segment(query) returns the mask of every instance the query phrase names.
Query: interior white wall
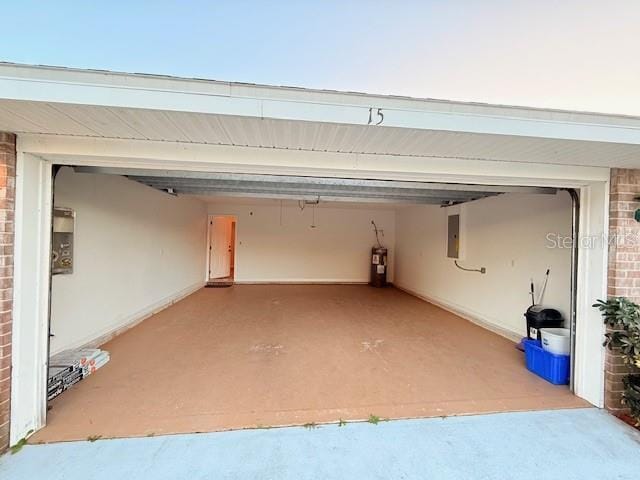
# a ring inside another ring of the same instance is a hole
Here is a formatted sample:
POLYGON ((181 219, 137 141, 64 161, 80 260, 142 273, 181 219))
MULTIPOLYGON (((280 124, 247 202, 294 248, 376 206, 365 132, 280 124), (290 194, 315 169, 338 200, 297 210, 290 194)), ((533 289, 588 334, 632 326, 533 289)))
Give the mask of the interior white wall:
POLYGON ((55 206, 73 208, 76 213, 74 272, 68 275, 55 275, 52 280, 51 325, 51 353, 86 344, 108 335, 144 317, 203 285, 205 277, 206 233, 206 206, 202 201, 192 198, 174 197, 122 177, 116 176, 75 173, 70 168, 62 168, 55 179, 55 206))
POLYGON ((251 204, 227 202, 209 204, 209 214, 237 216, 235 280, 239 282, 368 282, 369 275, 371 247, 375 246, 375 235, 370 221, 374 220, 379 228, 384 230, 383 244, 390 250, 388 280, 393 281, 393 258, 395 246, 395 211, 389 208, 354 206, 346 203, 339 206, 320 206, 315 208, 315 224, 313 220, 313 207, 308 205, 301 211, 299 207, 291 202, 283 202, 282 209, 278 201, 251 204), (317 227, 311 228, 313 222, 317 227))
POLYGON ((432 300, 469 318, 491 326, 496 330, 513 338, 525 336, 526 330, 523 314, 531 303, 529 292, 530 278, 534 278, 536 293, 540 291, 545 271, 550 267, 550 277, 543 303, 560 311, 568 320, 570 304, 571 248, 550 248, 548 233, 571 237, 571 200, 568 192, 560 192, 556 195, 537 195, 507 194, 488 198, 454 207, 421 206, 399 209, 397 213, 396 268, 395 283, 400 287, 432 300), (459 270, 446 254, 447 234, 447 215, 460 212, 461 218, 461 265, 470 268, 487 267, 486 275, 459 270))

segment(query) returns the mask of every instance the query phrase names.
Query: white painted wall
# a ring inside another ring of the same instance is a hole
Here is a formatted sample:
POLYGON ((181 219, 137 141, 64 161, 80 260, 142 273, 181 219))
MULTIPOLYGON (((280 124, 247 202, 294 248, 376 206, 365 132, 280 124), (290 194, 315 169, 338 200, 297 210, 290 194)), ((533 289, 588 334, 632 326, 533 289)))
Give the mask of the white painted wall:
POLYGON ((55 206, 73 208, 76 212, 75 253, 75 266, 72 275, 55 275, 52 282, 51 329, 54 336, 51 341, 51 352, 55 353, 68 348, 83 345, 115 332, 203 285, 205 277, 206 233, 206 205, 198 199, 173 197, 122 177, 74 173, 70 168, 63 168, 57 175, 55 187, 55 206))
POLYGON ((391 209, 345 205, 316 207, 315 212, 315 228, 311 228, 313 220, 313 207, 307 206, 302 212, 296 204, 284 202, 281 210, 279 201, 253 203, 213 203, 209 205, 209 214, 233 215, 237 217, 236 261, 235 280, 241 282, 366 282, 369 278, 370 250, 376 244, 371 220, 375 221, 379 228, 384 230, 383 244, 390 250, 390 265, 388 279, 393 280, 393 254, 395 246, 395 212, 391 209))
POLYGON ((545 270, 550 267, 551 275, 543 303, 559 310, 568 319, 570 303, 570 271, 571 249, 548 249, 547 232, 569 236, 571 232, 571 201, 567 192, 560 192, 556 195, 533 195, 511 194, 492 197, 450 208, 423 206, 400 209, 397 214, 396 249, 396 285, 432 300, 465 316, 487 324, 504 334, 514 337, 525 336, 526 329, 523 314, 530 304, 529 285, 532 276, 539 293, 545 270), (473 268, 487 267, 487 274, 460 271, 446 255, 447 231, 447 216, 460 212, 461 218, 462 266, 473 268))

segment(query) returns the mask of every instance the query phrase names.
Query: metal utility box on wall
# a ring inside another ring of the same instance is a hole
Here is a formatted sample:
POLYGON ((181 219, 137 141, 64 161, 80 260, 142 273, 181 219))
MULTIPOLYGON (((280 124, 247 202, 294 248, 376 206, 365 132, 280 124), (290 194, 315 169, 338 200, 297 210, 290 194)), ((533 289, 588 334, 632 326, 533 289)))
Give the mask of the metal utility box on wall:
POLYGON ((73 273, 73 251, 75 220, 75 213, 72 209, 55 207, 53 211, 52 248, 52 274, 69 274, 73 273))
POLYGON ((454 215, 448 215, 448 223, 447 246, 447 257, 452 258, 458 259, 460 256, 460 217, 459 213, 454 215))

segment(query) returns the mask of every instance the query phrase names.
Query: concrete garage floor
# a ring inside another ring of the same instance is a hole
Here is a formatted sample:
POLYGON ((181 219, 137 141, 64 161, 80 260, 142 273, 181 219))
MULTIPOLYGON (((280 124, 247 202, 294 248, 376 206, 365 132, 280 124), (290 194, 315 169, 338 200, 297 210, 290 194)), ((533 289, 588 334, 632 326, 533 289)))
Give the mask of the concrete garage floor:
POLYGON ((26 446, 17 454, 0 457, 0 478, 16 480, 48 479, 53 480, 83 479, 108 480, 121 478, 129 480, 230 479, 325 480, 329 479, 530 480, 637 480, 640 469, 640 433, 603 411, 590 408, 584 409, 508 413, 473 416, 392 421, 373 425, 367 423, 321 426, 315 429, 305 429, 300 427, 166 436, 161 437, 87 441, 26 446))
POLYGON ((523 356, 510 341, 430 304, 392 288, 380 290, 364 286, 320 285, 239 285, 224 289, 203 289, 150 318, 102 347, 111 353, 111 363, 52 402, 47 427, 32 437, 32 443, 81 439, 141 436, 364 419, 372 414, 384 418, 429 417, 507 411, 580 407, 587 404, 572 395, 566 387, 554 386, 525 371, 523 356))

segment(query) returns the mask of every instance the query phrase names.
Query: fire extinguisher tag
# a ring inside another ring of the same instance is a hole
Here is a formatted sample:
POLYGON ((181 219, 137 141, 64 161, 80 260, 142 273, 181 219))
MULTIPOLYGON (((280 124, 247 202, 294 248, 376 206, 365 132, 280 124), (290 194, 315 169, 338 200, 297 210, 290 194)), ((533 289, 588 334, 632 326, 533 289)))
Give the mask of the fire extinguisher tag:
POLYGON ((372 264, 374 265, 378 265, 380 262, 380 256, 378 254, 374 254, 372 257, 372 264))

